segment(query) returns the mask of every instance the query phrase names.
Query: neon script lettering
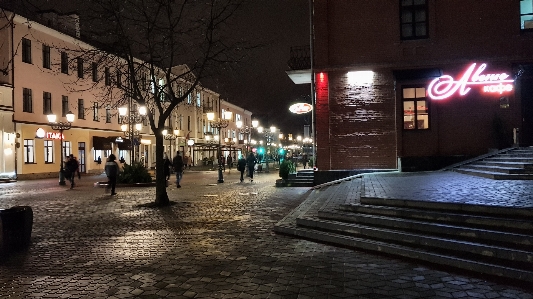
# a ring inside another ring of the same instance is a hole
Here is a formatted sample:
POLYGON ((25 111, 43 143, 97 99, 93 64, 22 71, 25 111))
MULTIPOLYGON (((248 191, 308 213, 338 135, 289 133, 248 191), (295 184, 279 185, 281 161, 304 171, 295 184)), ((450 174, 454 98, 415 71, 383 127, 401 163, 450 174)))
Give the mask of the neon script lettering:
POLYGON ((509 92, 513 90, 513 84, 514 80, 510 79, 508 73, 483 74, 484 69, 488 66, 484 63, 480 65, 476 68, 477 63, 472 63, 459 80, 453 80, 455 79, 447 74, 433 80, 428 87, 428 94, 430 98, 437 100, 448 98, 457 92, 462 96, 467 94, 472 88, 468 86, 477 85, 483 85, 482 92, 497 93, 501 94, 505 92, 509 92))

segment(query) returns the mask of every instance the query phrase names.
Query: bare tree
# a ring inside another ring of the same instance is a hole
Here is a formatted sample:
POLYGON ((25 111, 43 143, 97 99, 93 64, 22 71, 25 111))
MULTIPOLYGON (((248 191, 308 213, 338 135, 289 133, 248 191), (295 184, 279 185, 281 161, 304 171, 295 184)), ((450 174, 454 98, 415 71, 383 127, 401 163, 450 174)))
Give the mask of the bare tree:
POLYGON ((85 49, 80 47, 77 57, 82 57, 88 61, 101 61, 119 71, 124 83, 115 84, 107 89, 106 97, 116 108, 131 99, 138 105, 147 107, 149 124, 155 135, 156 143, 156 191, 155 204, 160 205, 169 205, 163 166, 164 137, 162 133, 168 119, 178 105, 189 97, 200 85, 201 80, 213 75, 226 65, 238 61, 244 48, 240 41, 231 37, 231 19, 242 4, 243 0, 209 0, 205 1, 169 0, 92 0, 80 2, 80 16, 87 24, 82 27, 85 37, 95 48, 85 49))

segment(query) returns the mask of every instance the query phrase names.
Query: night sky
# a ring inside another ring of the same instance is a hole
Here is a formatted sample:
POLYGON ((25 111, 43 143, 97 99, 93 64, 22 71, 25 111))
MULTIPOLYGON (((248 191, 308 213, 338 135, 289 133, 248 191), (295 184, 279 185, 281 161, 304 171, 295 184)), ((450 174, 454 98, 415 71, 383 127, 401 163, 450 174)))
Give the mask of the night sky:
POLYGON ((310 84, 295 85, 285 73, 289 69, 287 63, 290 57, 290 47, 295 46, 309 46, 309 0, 253 0, 251 4, 242 11, 238 19, 242 29, 237 33, 254 43, 267 45, 261 49, 252 51, 249 59, 240 64, 236 72, 222 75, 216 82, 205 82, 210 89, 221 92, 222 98, 262 116, 270 123, 262 126, 276 125, 284 133, 303 134, 303 125, 311 122, 311 116, 297 116, 288 111, 289 105, 301 99, 309 101, 310 89, 310 84))

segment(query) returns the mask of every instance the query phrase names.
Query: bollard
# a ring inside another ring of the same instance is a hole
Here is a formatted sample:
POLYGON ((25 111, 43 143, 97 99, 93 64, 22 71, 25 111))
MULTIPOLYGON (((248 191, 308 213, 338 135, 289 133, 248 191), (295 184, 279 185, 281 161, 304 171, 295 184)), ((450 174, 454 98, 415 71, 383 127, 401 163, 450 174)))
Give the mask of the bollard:
POLYGON ((30 206, 16 206, 9 209, 0 210, 0 248, 3 253, 7 253, 23 249, 30 245, 31 241, 31 234, 33 222, 33 212, 30 206))

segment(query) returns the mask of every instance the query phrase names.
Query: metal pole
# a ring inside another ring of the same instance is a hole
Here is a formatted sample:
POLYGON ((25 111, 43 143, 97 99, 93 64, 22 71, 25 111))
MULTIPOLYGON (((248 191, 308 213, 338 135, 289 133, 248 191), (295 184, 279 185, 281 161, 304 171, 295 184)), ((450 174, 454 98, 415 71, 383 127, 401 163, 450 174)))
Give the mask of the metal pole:
POLYGON ((64 174, 64 168, 63 163, 65 155, 66 155, 65 150, 66 150, 63 146, 63 131, 64 130, 60 129, 60 138, 61 156, 60 170, 59 177, 59 185, 66 185, 64 174))
POLYGON ((219 138, 218 147, 218 163, 218 183, 224 183, 224 180, 222 170, 222 158, 221 139, 221 131, 219 127, 218 129, 219 138))
POLYGON ((316 170, 317 166, 316 139, 316 112, 315 87, 314 64, 314 50, 313 21, 313 0, 309 0, 309 13, 310 47, 310 57, 311 79, 311 93, 312 115, 312 129, 311 127, 313 161, 313 166, 316 170))

